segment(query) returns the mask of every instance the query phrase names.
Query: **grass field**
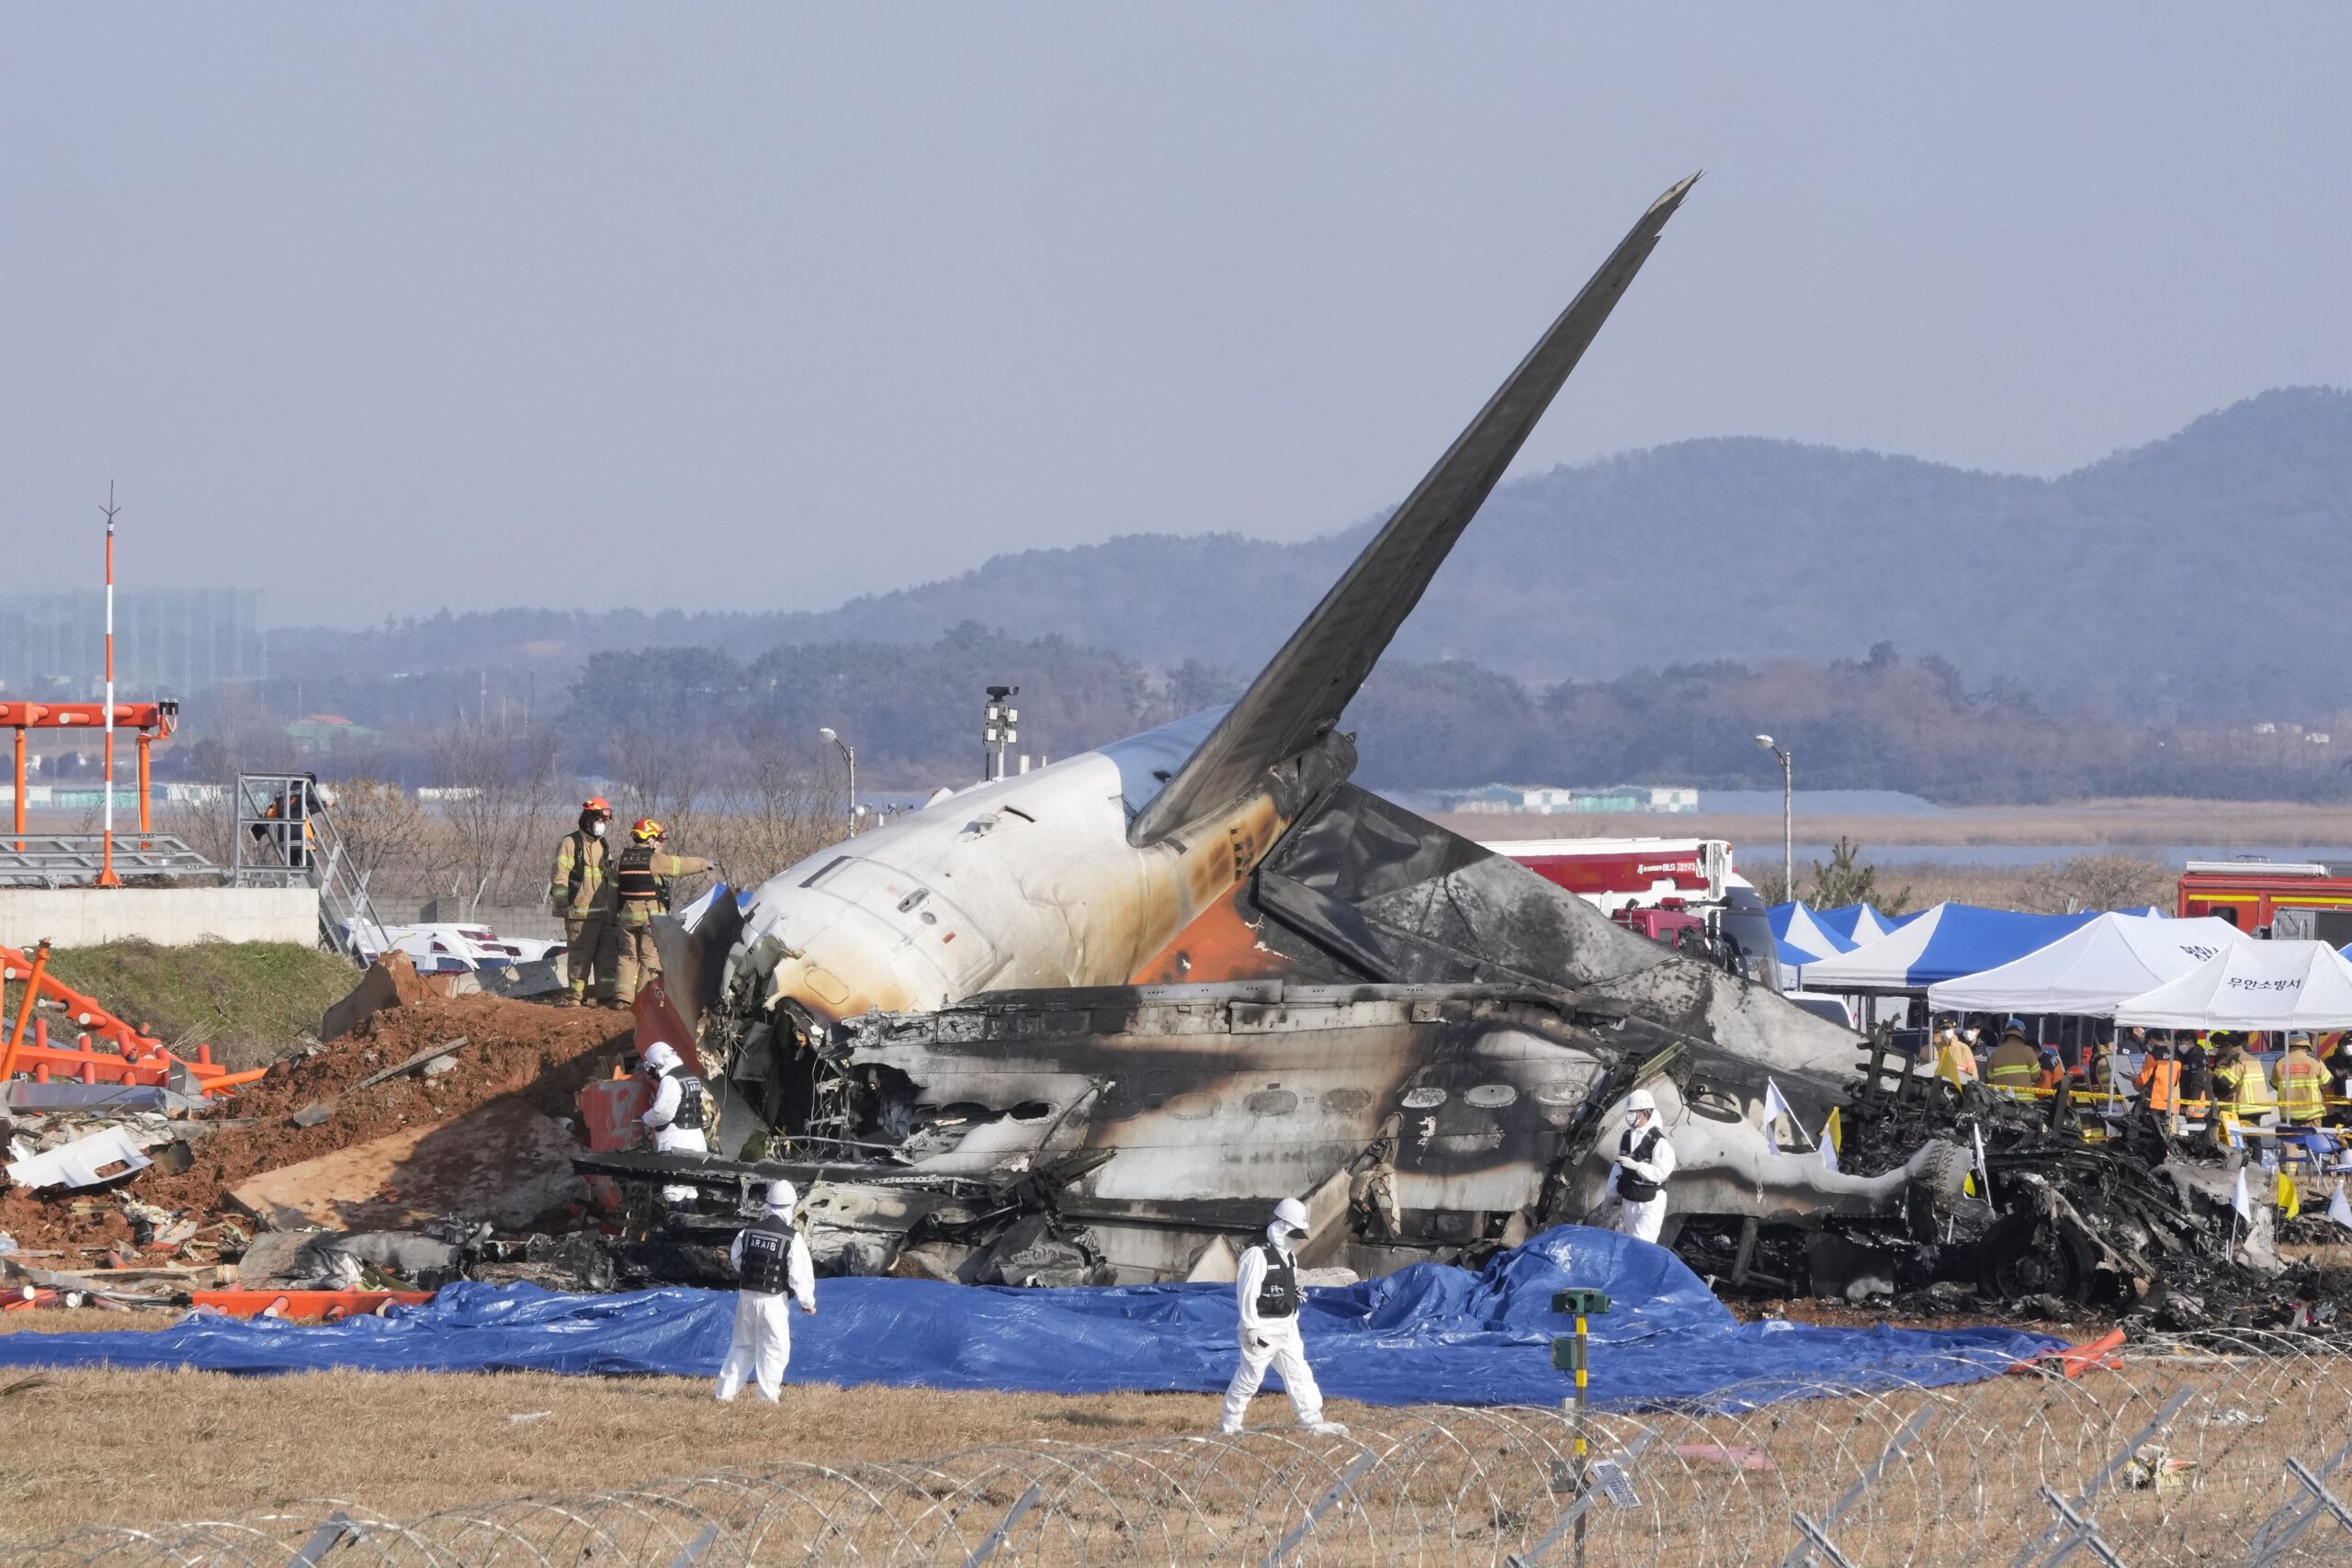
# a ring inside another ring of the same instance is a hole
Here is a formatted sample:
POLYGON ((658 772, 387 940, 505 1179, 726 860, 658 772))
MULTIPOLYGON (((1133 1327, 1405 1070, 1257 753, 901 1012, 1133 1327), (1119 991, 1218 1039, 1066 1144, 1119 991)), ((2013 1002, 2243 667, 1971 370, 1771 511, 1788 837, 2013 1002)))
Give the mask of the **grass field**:
POLYGON ((163 947, 144 941, 128 940, 93 947, 55 951, 49 968, 64 985, 92 996, 125 1021, 141 1026, 187 1056, 200 1043, 212 1045, 215 1059, 236 1070, 266 1065, 279 1058, 305 1031, 315 1031, 324 1010, 357 984, 358 973, 346 959, 311 947, 272 942, 202 942, 185 947, 163 947))

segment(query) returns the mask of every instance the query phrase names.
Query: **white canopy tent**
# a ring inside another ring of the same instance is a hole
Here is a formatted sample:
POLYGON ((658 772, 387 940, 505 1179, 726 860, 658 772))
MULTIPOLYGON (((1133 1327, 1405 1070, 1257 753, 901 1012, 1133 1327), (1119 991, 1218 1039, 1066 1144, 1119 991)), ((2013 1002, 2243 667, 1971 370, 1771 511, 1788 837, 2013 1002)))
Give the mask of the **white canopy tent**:
POLYGON ((2322 1031, 2352 1027, 2352 962, 2324 942, 2314 941, 2249 941, 2229 944, 2194 970, 2118 1006, 2113 1015, 2120 1025, 2173 1029, 2222 1029, 2260 1031, 2322 1031))
POLYGON ((2110 1017, 2119 1005, 2187 974, 2227 947, 2252 940, 2229 922, 2211 917, 2178 920, 2129 913, 2109 913, 2019 958, 1988 970, 1932 985, 1927 993, 1930 1006, 1939 1010, 2110 1017))

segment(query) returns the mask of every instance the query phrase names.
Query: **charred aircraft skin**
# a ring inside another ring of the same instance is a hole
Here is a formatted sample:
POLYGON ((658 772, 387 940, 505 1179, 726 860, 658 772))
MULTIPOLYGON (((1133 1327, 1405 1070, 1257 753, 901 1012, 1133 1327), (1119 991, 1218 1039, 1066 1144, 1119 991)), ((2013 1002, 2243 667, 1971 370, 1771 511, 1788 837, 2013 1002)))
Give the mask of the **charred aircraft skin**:
MULTIPOLYGON (((1692 184, 1686 179, 1656 201, 1237 703, 1021 776, 967 789, 789 868, 739 907, 724 900, 664 933, 672 991, 721 1096, 726 1146, 756 1123, 784 1168, 821 1182, 810 1210, 842 1217, 841 1266, 918 1268, 957 1278, 1175 1278, 1216 1269, 1219 1238, 1256 1229, 1271 1199, 1309 1193, 1321 1230, 1363 1271, 1475 1247, 1592 1209, 1605 1174, 1605 1118, 1637 1083, 1657 1091, 1683 1165, 1671 1201, 1716 1216, 1881 1214, 1901 1207, 1905 1170, 1861 1181, 1777 1151, 1759 1116, 1768 1076, 1816 1127, 1851 1069, 1857 1039, 1723 969, 1645 941, 1529 871, 1348 784, 1356 753, 1338 723, 1364 678, 1626 288, 1692 184), (1376 1224, 1334 1224, 1357 1184, 1377 1176, 1376 1224)), ((750 1171, 713 1161, 715 1182, 750 1171)))

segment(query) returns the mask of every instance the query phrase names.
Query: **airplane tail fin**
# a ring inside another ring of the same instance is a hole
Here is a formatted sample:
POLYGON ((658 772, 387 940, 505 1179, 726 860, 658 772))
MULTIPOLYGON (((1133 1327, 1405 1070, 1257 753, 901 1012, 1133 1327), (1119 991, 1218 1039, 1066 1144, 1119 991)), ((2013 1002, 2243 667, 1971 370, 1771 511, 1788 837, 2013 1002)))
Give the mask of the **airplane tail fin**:
POLYGON ((1299 754, 1332 728, 1566 378, 1656 244, 1665 225, 1698 177, 1694 173, 1659 197, 1606 261, 1178 773, 1133 819, 1128 837, 1137 845, 1156 840, 1241 797, 1269 767, 1299 754))

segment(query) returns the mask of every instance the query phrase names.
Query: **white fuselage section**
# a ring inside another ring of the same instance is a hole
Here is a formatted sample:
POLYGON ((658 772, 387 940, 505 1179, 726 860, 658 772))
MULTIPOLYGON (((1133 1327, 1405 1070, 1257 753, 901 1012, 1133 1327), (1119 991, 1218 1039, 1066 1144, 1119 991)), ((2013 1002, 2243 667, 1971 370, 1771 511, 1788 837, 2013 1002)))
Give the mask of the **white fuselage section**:
POLYGON ((1256 794, 1172 839, 1139 848, 1127 842, 1129 818, 1180 767, 1221 715, 1218 709, 1016 777, 980 784, 809 857, 763 885, 750 904, 740 944, 729 959, 729 979, 750 968, 768 976, 767 1005, 791 998, 822 1021, 867 1012, 935 1010, 983 990, 1122 985, 1255 865, 1284 826, 1270 794, 1256 794))

